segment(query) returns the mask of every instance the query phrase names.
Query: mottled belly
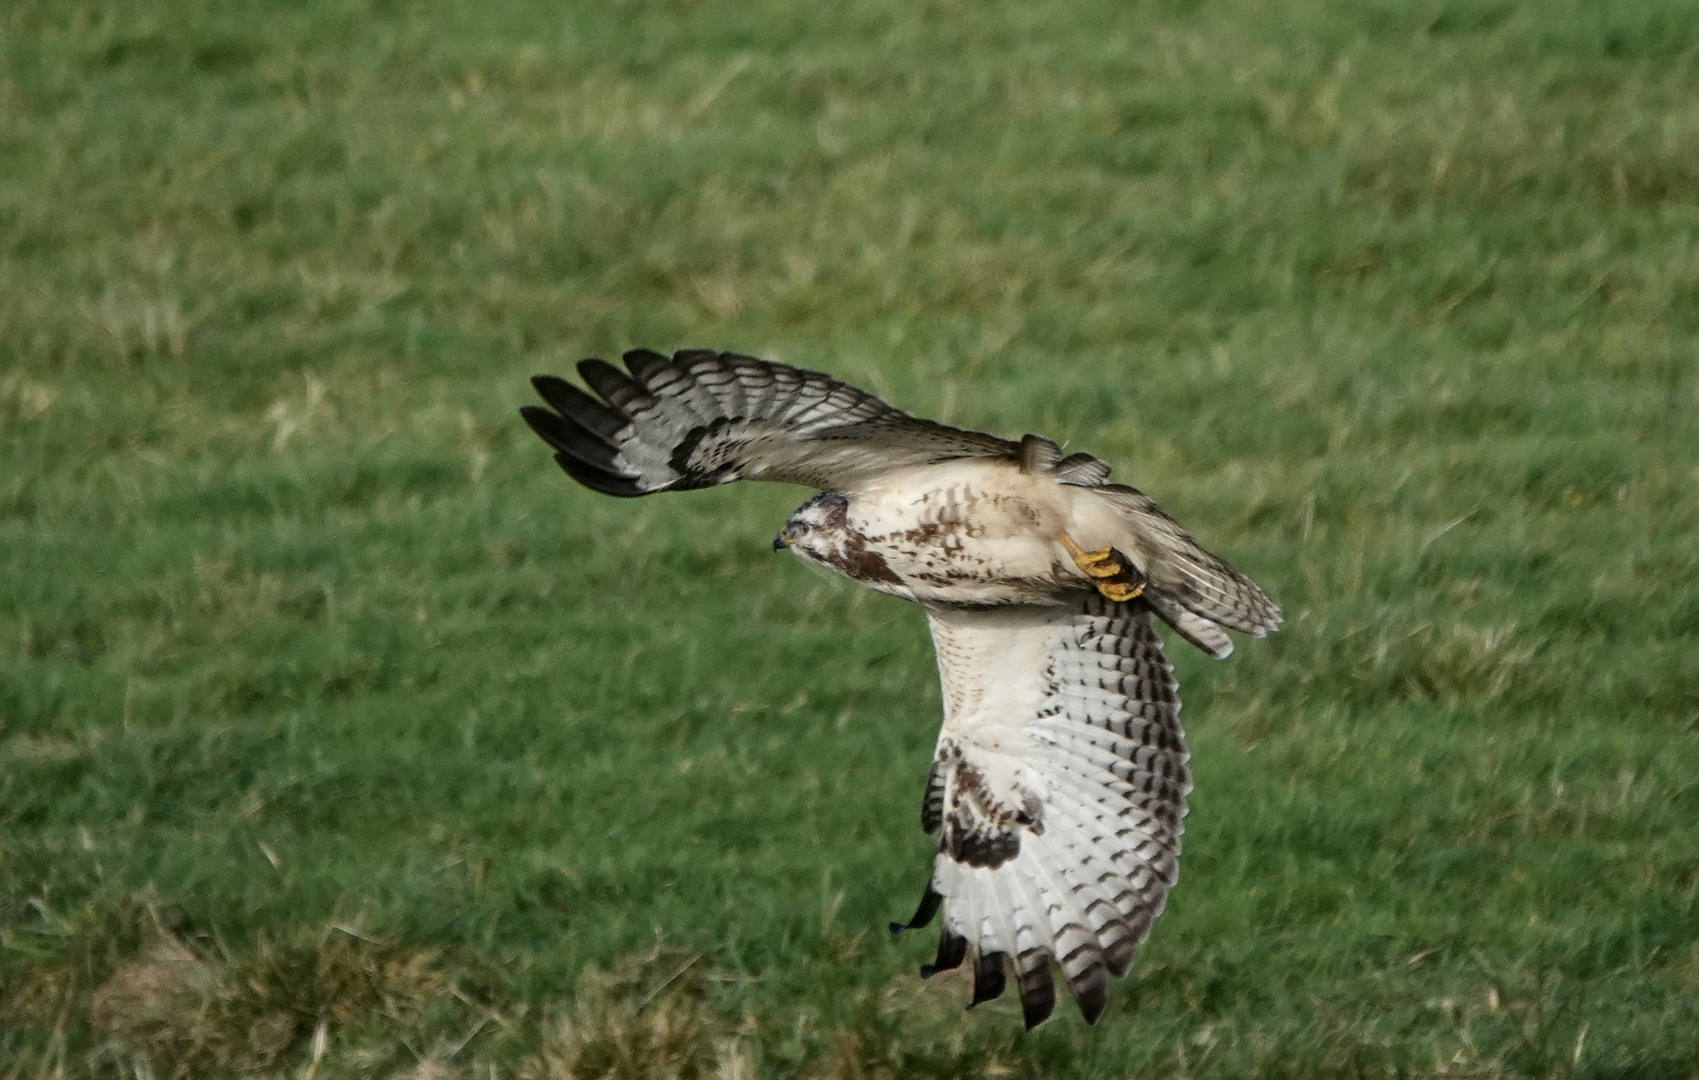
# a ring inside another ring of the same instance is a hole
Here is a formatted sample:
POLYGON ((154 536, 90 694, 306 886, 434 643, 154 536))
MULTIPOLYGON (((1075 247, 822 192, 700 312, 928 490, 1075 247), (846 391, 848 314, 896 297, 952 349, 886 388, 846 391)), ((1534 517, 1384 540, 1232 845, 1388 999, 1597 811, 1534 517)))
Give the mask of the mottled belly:
POLYGON ((1052 602, 1077 582, 1058 564, 1057 525, 1044 508, 1016 494, 967 484, 953 484, 919 493, 901 493, 851 504, 848 524, 863 537, 869 564, 876 556, 888 573, 885 587, 871 580, 868 584, 921 602, 990 606, 1052 602))

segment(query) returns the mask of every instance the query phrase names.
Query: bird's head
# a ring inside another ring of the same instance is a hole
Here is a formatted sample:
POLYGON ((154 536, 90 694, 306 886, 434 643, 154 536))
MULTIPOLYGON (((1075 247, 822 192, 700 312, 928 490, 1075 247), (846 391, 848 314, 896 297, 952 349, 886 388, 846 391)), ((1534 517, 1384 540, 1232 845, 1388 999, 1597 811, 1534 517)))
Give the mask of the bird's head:
POLYGON ((831 566, 842 563, 847 535, 848 498, 837 493, 823 492, 810 499, 793 512, 774 540, 774 550, 782 550, 788 548, 801 557, 831 566))

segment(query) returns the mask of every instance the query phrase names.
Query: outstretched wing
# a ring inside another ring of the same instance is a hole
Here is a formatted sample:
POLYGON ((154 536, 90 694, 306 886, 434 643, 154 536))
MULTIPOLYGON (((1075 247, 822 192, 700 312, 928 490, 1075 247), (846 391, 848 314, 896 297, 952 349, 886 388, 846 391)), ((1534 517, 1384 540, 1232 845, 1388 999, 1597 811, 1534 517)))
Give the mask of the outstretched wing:
POLYGON ((521 412, 536 432, 556 451, 556 461, 579 482, 619 497, 705 487, 743 479, 789 482, 840 491, 891 469, 968 457, 1019 457, 1019 445, 987 434, 955 428, 914 417, 865 392, 822 374, 732 353, 685 349, 668 358, 647 350, 633 350, 623 355, 629 374, 597 358, 579 362, 578 372, 593 394, 555 376, 537 376, 532 383, 552 409, 526 405, 521 412))
POLYGON ((1067 607, 929 611, 945 699, 945 720, 923 802, 923 826, 939 835, 931 880, 910 928, 926 924, 942 907, 943 923, 937 957, 921 974, 959 966, 972 955, 975 1004, 1000 995, 1012 969, 1029 1028, 1048 1017, 1055 1002, 1050 963, 1057 960, 1082 1014, 1094 1024, 1107 1004, 1107 975, 1125 975, 1176 879, 1186 795, 1191 787, 1174 677, 1142 599, 1118 604, 1094 594, 1067 607))

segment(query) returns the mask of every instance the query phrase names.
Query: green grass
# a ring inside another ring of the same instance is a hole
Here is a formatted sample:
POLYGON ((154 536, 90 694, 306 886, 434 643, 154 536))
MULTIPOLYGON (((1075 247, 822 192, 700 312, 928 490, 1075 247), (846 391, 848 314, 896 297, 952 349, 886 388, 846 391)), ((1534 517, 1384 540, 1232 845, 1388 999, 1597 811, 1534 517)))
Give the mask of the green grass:
POLYGON ((1699 9, 1676 0, 1433 1, 651 3, 11 0, 0 22, 0 1076, 671 1076, 1698 1077, 1699 1040, 1699 9), (833 371, 919 412, 1010 434, 1039 430, 1104 455, 1285 604, 1288 628, 1216 665, 1176 644, 1197 780, 1180 888, 1098 1030, 1066 1014, 1027 1036, 1010 1001, 963 1015, 961 982, 914 980, 929 943, 885 935, 921 889, 930 850, 916 817, 939 701, 919 613, 776 559, 767 540, 803 492, 751 486, 626 503, 571 486, 516 416, 530 374, 635 345, 730 347, 833 371))

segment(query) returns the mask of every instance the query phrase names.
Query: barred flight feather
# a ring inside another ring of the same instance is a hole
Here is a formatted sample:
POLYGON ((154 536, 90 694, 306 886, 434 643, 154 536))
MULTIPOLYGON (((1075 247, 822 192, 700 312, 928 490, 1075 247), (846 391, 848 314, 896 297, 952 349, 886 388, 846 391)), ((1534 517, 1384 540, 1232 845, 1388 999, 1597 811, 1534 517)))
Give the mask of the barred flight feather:
POLYGON ((1029 1027, 1049 1015, 1055 999, 1048 965, 1057 961, 1083 1015, 1094 1023, 1105 1007, 1108 974, 1123 975, 1176 879, 1181 825, 1190 784, 1175 681, 1143 601, 1116 603, 1094 594, 1067 608, 1035 613, 932 612, 932 629, 946 673, 946 722, 927 788, 924 806, 940 805, 941 834, 927 893, 942 896, 944 921, 939 954, 958 937, 977 956, 975 1004, 1002 985, 987 973, 991 962, 1010 967, 1029 1027), (966 863, 952 833, 964 828, 1003 837, 997 861, 966 863), (1020 659, 1036 665, 1039 693, 1027 695, 1007 666, 1020 659), (1031 699, 1034 706, 1025 720, 1009 718, 998 703, 1031 699), (1014 813, 1036 796, 1037 812, 1014 813))
POLYGON ((522 410, 528 423, 565 458, 561 463, 576 479, 614 495, 637 495, 715 485, 745 478, 796 482, 839 491, 862 477, 905 465, 929 464, 967 457, 1015 459, 1019 446, 1009 441, 920 419, 821 373, 785 367, 738 354, 683 349, 670 358, 639 348, 623 355, 628 373, 596 358, 580 362, 578 372, 602 402, 553 376, 538 376, 533 383, 554 412, 534 407, 522 410))

